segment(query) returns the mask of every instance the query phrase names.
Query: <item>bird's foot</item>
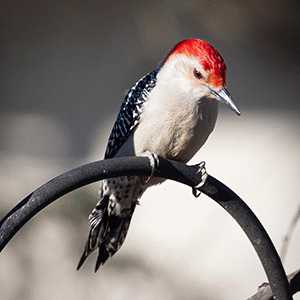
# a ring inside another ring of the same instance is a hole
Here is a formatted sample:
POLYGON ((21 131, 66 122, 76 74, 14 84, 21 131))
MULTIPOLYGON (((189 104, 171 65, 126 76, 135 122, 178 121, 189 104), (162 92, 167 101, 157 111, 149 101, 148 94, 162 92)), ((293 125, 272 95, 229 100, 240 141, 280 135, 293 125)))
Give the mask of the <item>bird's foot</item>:
POLYGON ((197 173, 198 174, 201 176, 200 182, 192 188, 193 195, 196 197, 199 197, 201 193, 201 187, 203 187, 206 182, 208 175, 205 166, 205 162, 203 161, 198 164, 197 164, 194 166, 198 168, 197 173))
POLYGON ((142 153, 141 156, 145 156, 148 157, 150 164, 151 169, 151 173, 150 176, 146 177, 145 181, 143 182, 146 184, 150 181, 154 174, 156 169, 157 168, 159 164, 159 160, 158 155, 154 153, 149 151, 146 151, 142 153))

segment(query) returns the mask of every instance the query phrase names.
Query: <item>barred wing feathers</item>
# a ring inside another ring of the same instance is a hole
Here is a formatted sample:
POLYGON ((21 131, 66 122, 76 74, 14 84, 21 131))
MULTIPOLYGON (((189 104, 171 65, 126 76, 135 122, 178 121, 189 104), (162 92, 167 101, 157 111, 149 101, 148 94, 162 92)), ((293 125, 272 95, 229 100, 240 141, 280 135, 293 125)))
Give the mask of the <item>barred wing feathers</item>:
POLYGON ((126 141, 135 128, 138 124, 143 110, 143 105, 147 100, 149 94, 154 87, 156 83, 156 77, 158 71, 154 70, 143 77, 133 86, 127 94, 122 104, 116 121, 111 132, 108 142, 105 154, 105 159, 114 157, 121 147, 126 141))

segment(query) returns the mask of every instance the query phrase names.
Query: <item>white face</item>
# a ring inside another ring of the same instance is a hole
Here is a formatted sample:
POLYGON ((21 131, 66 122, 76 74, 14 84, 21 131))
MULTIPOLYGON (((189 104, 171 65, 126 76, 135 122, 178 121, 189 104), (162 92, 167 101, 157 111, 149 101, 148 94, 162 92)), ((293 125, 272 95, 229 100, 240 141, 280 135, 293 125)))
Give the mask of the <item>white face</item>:
POLYGON ((208 72, 204 70, 204 69, 197 59, 187 56, 183 54, 176 54, 178 55, 169 58, 162 67, 158 75, 158 80, 168 86, 176 95, 191 101, 201 101, 202 98, 214 98, 207 82, 208 76, 208 72))
POLYGON ((234 103, 227 89, 223 85, 216 86, 212 78, 216 74, 211 74, 209 70, 205 70, 199 61, 195 58, 182 54, 176 54, 170 56, 162 66, 157 77, 157 86, 160 86, 160 89, 154 89, 160 91, 160 99, 165 99, 185 102, 185 104, 193 104, 198 103, 206 99, 216 100, 229 106, 236 114, 240 115, 240 112, 234 103))

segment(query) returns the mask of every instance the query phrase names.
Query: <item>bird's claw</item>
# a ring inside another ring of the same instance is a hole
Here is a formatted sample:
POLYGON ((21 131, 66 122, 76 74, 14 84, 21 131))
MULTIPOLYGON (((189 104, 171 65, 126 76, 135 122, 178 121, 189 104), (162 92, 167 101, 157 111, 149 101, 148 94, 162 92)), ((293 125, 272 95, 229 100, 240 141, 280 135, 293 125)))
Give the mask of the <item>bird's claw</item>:
POLYGON ((199 183, 193 187, 192 188, 193 195, 196 197, 199 197, 201 193, 201 187, 203 187, 206 182, 208 175, 205 166, 205 162, 203 161, 198 164, 194 166, 198 168, 197 173, 198 174, 201 176, 201 179, 199 183))
POLYGON ((158 155, 152 152, 148 151, 145 152, 141 155, 144 156, 148 157, 150 163, 151 171, 151 172, 150 176, 146 177, 145 181, 145 185, 146 184, 150 181, 154 174, 156 169, 157 168, 159 164, 159 160, 158 155))

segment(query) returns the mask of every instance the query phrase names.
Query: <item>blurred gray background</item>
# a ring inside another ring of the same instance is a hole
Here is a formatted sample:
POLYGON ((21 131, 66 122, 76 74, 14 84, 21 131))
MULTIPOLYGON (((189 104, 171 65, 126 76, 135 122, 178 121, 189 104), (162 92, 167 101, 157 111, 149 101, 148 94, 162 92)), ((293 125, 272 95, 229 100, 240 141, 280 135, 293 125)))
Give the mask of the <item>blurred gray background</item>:
MULTIPOLYGON (((1 216, 25 195, 57 174, 84 163, 102 158, 107 138, 125 92, 141 76, 154 68, 174 44, 187 37, 197 37, 209 40, 222 54, 228 66, 228 87, 242 112, 242 117, 237 117, 225 108, 221 109, 215 132, 192 162, 206 160, 209 173, 219 178, 239 193, 256 213, 270 234, 277 248, 280 248, 289 223, 300 201, 299 167, 300 163, 300 107, 299 94, 300 72, 300 1, 208 1, 55 1, 1 1, 0 22, 0 160, 1 216)), ((96 200, 97 183, 72 193, 48 208, 22 229, 0 256, 0 279, 1 299, 17 300, 26 299, 245 299, 256 291, 257 286, 267 279, 249 242, 233 220, 220 208, 203 195, 195 201, 190 189, 175 183, 168 182, 146 192, 134 216, 127 240, 121 250, 96 274, 92 273, 96 257, 92 257, 79 273, 75 269, 88 233, 87 217, 96 200)), ((288 273, 300 267, 300 228, 297 228, 289 248, 285 266, 288 273)))

